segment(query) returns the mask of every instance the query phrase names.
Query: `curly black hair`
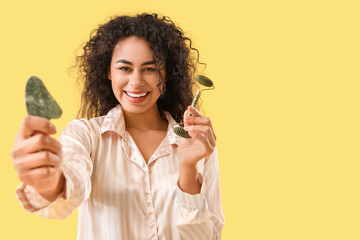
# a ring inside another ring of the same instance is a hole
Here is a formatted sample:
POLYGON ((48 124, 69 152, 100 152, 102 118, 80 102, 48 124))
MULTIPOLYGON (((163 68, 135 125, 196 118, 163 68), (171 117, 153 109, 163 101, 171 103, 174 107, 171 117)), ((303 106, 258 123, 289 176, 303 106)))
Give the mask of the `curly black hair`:
POLYGON ((134 16, 120 16, 114 17, 109 21, 91 32, 90 39, 83 48, 84 52, 81 56, 76 57, 76 64, 79 68, 79 79, 83 86, 80 109, 77 116, 90 118, 105 115, 114 107, 119 103, 112 90, 111 81, 107 78, 114 47, 119 41, 131 36, 135 36, 146 40, 153 51, 153 56, 160 76, 158 88, 166 81, 166 91, 157 101, 160 113, 162 115, 163 110, 168 111, 177 122, 180 122, 186 109, 191 103, 194 96, 192 91, 193 83, 193 75, 195 74, 197 63, 199 63, 199 51, 191 46, 192 42, 184 33, 180 27, 176 26, 172 20, 167 17, 160 17, 156 14, 150 14, 145 13, 134 16), (166 79, 163 79, 160 71, 162 66, 165 66, 166 79))

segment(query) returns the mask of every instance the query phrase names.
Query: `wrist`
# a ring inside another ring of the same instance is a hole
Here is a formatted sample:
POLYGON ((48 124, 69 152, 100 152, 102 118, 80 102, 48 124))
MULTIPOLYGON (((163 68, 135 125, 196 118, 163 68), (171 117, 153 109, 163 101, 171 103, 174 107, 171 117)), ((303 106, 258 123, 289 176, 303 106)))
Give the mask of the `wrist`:
POLYGON ((61 174, 59 178, 58 182, 55 188, 47 190, 37 192, 42 196, 42 197, 50 202, 52 202, 56 200, 60 194, 61 193, 64 191, 65 187, 65 181, 66 181, 64 176, 61 172, 61 174))
POLYGON ((179 174, 178 185, 181 190, 190 194, 196 194, 200 193, 201 185, 198 172, 196 166, 196 164, 186 164, 182 163, 179 167, 179 174))
POLYGON ((180 169, 193 170, 197 169, 196 168, 196 164, 198 163, 194 163, 190 161, 180 161, 179 166, 180 169))

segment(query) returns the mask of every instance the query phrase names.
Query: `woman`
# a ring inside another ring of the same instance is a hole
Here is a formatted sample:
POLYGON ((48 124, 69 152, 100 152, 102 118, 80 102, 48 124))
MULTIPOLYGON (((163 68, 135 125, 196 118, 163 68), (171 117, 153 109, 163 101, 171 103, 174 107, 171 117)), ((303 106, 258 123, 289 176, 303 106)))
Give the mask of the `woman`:
POLYGON ((23 183, 17 190, 18 197, 25 209, 47 218, 63 219, 79 206, 79 222, 78 239, 220 239, 224 220, 221 203, 218 165, 214 131, 210 119, 203 117, 196 109, 189 106, 192 100, 192 79, 196 66, 192 57, 191 40, 185 37, 181 29, 166 17, 160 18, 156 15, 142 14, 134 17, 126 16, 116 17, 98 28, 84 47, 84 54, 77 58, 84 85, 80 115, 89 118, 76 119, 70 122, 62 132, 59 141, 49 136, 57 131, 48 120, 33 116, 26 116, 21 124, 12 153, 14 165, 20 179, 23 183), (175 135, 172 130, 172 124, 183 121, 192 139, 183 139, 175 135))

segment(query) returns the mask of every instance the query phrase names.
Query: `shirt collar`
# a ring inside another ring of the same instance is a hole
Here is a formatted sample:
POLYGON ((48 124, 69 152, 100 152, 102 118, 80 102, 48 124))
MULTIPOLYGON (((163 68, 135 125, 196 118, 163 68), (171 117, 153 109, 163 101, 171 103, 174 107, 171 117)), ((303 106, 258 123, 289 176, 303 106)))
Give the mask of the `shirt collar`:
MULTIPOLYGON (((120 104, 116 106, 108 112, 102 124, 101 125, 101 134, 102 134, 108 131, 112 131, 117 133, 118 134, 122 137, 126 136, 125 135, 125 121, 122 109, 121 108, 120 104)), ((180 137, 175 134, 172 127, 176 122, 168 111, 164 111, 164 115, 168 122, 168 126, 167 133, 166 137, 168 138, 170 144, 175 144, 179 145, 180 137)))
POLYGON ((122 137, 124 137, 125 131, 125 122, 123 112, 121 108, 120 104, 117 105, 107 113, 103 122, 101 125, 101 134, 105 133, 107 131, 112 131, 117 133, 122 137))
POLYGON ((180 137, 174 133, 173 128, 172 126, 178 123, 174 120, 170 113, 165 111, 164 114, 164 115, 168 122, 167 137, 169 141, 170 144, 175 144, 179 145, 180 137))

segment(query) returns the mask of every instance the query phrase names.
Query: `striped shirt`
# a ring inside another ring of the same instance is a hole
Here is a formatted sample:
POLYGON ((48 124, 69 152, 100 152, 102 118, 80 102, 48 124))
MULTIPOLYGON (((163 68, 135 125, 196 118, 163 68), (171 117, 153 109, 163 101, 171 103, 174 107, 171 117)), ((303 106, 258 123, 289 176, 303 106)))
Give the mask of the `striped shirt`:
POLYGON ((188 239, 220 239, 224 221, 220 193, 219 170, 216 150, 208 157, 198 162, 197 169, 201 179, 201 193, 193 195, 183 192, 177 185, 179 173, 178 168, 178 153, 179 137, 173 133, 172 126, 175 122, 169 113, 164 113, 169 123, 166 136, 147 163, 144 159, 131 136, 125 129, 125 120, 119 104, 106 115, 87 120, 83 119, 75 119, 66 126, 59 137, 63 152, 61 168, 64 174, 66 181, 65 191, 53 202, 49 202, 43 198, 31 187, 23 184, 16 191, 20 202, 27 211, 36 213, 45 218, 64 219, 79 207, 78 239, 84 240, 147 239, 151 240, 188 239))

